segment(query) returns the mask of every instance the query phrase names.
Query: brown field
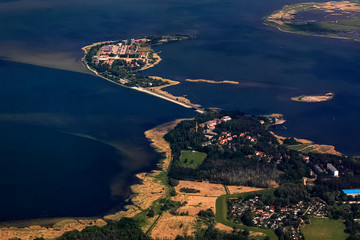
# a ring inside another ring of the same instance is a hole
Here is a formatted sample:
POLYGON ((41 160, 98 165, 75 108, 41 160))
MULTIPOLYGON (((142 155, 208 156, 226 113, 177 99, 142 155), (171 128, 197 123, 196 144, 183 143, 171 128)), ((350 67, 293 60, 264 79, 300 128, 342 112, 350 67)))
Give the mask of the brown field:
POLYGON ((243 186, 227 186, 227 187, 230 192, 230 194, 242 193, 246 192, 250 192, 254 191, 263 190, 263 188, 259 188, 243 186))
POLYGON ((196 220, 196 217, 192 216, 174 216, 167 212, 162 215, 162 216, 157 224, 151 233, 151 237, 155 239, 174 239, 179 235, 184 236, 185 234, 188 235, 192 235, 194 231, 194 224, 196 220))
POLYGON ((189 181, 181 180, 177 186, 175 188, 176 192, 180 194, 192 195, 199 196, 203 196, 207 197, 208 196, 213 196, 217 197, 226 194, 224 187, 222 184, 215 184, 207 182, 203 182, 189 181), (200 190, 200 193, 186 193, 180 192, 181 187, 182 188, 191 188, 195 189, 200 190))
POLYGON ((25 228, 9 227, 0 228, 0 240, 6 240, 10 238, 20 238, 23 240, 28 240, 33 239, 37 237, 43 237, 46 239, 52 239, 56 238, 60 236, 64 233, 68 231, 77 230, 81 231, 83 229, 88 226, 103 226, 107 223, 101 219, 96 219, 92 220, 88 219, 81 220, 71 219, 65 219, 57 223, 52 227, 45 227, 37 225, 26 227, 25 228))
MULTIPOLYGON (((217 184, 206 182, 201 182, 189 181, 181 180, 175 188, 177 194, 174 198, 174 200, 188 203, 184 206, 179 208, 179 212, 189 212, 189 215, 197 215, 200 210, 212 209, 215 213, 215 203, 217 198, 222 195, 226 194, 225 187, 221 184, 217 184), (196 189, 201 191, 198 193, 188 193, 180 192, 180 188, 191 188, 196 189)), ((262 190, 261 188, 256 188, 244 186, 227 186, 231 194, 247 192, 262 190)))
MULTIPOLYGON (((186 202, 188 203, 184 206, 180 207, 177 211, 180 213, 183 212, 188 212, 190 216, 174 216, 169 213, 163 215, 152 232, 152 237, 162 239, 173 239, 178 235, 184 235, 186 232, 189 236, 194 231, 194 227, 197 219, 197 215, 201 209, 202 210, 212 209, 215 214, 216 209, 215 207, 216 199, 220 196, 226 194, 224 186, 220 184, 215 184, 207 182, 198 182, 181 180, 175 188, 177 195, 171 199, 175 201, 186 202), (184 187, 200 190, 200 193, 184 193, 179 190, 184 187), (182 222, 183 224, 182 228, 179 227, 182 222)), ((227 186, 231 193, 238 193, 255 191, 262 189, 242 186, 227 186)), ((233 229, 220 224, 215 225, 221 230, 227 231, 233 229)))

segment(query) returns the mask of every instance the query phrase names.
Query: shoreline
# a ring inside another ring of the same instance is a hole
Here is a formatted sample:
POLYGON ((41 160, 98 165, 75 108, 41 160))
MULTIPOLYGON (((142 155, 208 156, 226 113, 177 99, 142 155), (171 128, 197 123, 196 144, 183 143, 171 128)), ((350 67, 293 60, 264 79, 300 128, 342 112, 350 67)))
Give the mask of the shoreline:
MULTIPOLYGON (((170 198, 170 190, 169 186, 163 183, 160 176, 167 171, 172 160, 172 154, 169 143, 165 141, 163 137, 179 123, 184 120, 192 120, 192 118, 179 119, 159 125, 143 133, 157 153, 164 155, 159 160, 156 168, 149 172, 141 172, 135 175, 141 182, 130 186, 132 193, 129 204, 123 207, 127 210, 122 210, 111 214, 103 215, 102 217, 68 218, 58 218, 36 219, 13 221, 0 223, 0 239, 6 239, 15 237, 19 237, 23 239, 30 239, 33 237, 55 238, 60 236, 67 231, 78 230, 80 231, 86 227, 91 226, 103 226, 107 224, 107 221, 117 221, 124 217, 137 217, 157 203, 159 199, 170 198)), ((159 234, 159 225, 163 226, 170 215, 166 213, 163 217, 159 216, 160 219, 158 223, 154 218, 149 220, 156 222, 147 222, 143 228, 144 232, 155 224, 156 230, 153 234, 159 234)), ((320 145, 308 140, 294 138, 302 144, 309 144, 320 147, 324 146, 330 148, 326 149, 335 152, 319 152, 322 153, 328 153, 338 155, 343 155, 336 151, 333 146, 327 145, 320 145)), ((199 184, 203 186, 211 183, 203 182, 197 182, 181 180, 181 182, 187 182, 190 184, 199 184)), ((187 196, 185 193, 179 193, 180 195, 174 198, 179 200, 187 196)), ((287 137, 279 136, 271 132, 280 142, 287 137)), ((243 186, 234 186, 234 191, 245 190, 243 186)), ((214 198, 212 201, 218 198, 206 196, 206 199, 214 198)), ((253 188, 245 187, 249 191, 254 191, 253 188)), ((185 215, 184 218, 190 218, 185 215)), ((274 115, 279 116, 279 114, 274 115)))
POLYGON ((334 94, 330 92, 323 95, 304 95, 293 97, 291 97, 291 100, 294 101, 298 102, 313 103, 329 101, 333 99, 334 95, 334 94))
MULTIPOLYGON (((172 159, 171 150, 169 145, 162 137, 180 122, 187 119, 178 119, 171 122, 165 123, 155 127, 145 132, 146 138, 151 142, 151 146, 155 148, 156 152, 166 155, 160 158, 158 164, 159 169, 155 169, 149 172, 142 172, 135 175, 142 182, 130 186, 132 192, 131 203, 125 206, 127 210, 105 215, 100 218, 61 218, 58 222, 59 218, 23 220, 29 222, 33 221, 34 225, 19 228, 11 226, 3 228, 0 222, 0 239, 4 236, 9 236, 9 233, 16 233, 11 237, 19 237, 15 234, 24 234, 27 236, 36 236, 37 232, 39 237, 48 234, 57 234, 62 235, 65 231, 70 231, 75 229, 80 230, 88 226, 101 225, 106 225, 106 221, 113 221, 118 220, 123 217, 133 217, 152 206, 155 201, 163 197, 168 195, 169 191, 168 187, 162 184, 161 180, 156 177, 167 170, 172 159), (55 222, 52 227, 41 226, 40 221, 46 221, 55 222), (55 227, 55 225, 61 225, 61 228, 55 227)), ((174 103, 187 108, 192 108, 199 112, 202 112, 201 106, 191 103, 186 97, 177 97, 161 89, 179 84, 180 82, 175 81, 152 76, 152 78, 157 78, 170 83, 163 86, 149 88, 133 87, 128 87, 113 81, 99 74, 94 70, 89 67, 83 56, 82 61, 91 72, 100 77, 112 83, 152 95, 157 97, 174 103), (183 98, 182 102, 178 99, 183 98)), ((185 81, 194 82, 226 83, 239 84, 238 82, 226 81, 218 82, 210 80, 199 79, 195 80, 188 79, 185 81)), ((115 41, 108 41, 104 42, 99 42, 82 48, 86 54, 87 48, 104 43, 110 43, 115 41)), ((161 57, 160 60, 153 65, 155 65, 161 61, 161 57)), ((328 146, 326 145, 318 145, 321 146, 328 146)))
POLYGON ((263 18, 263 21, 266 26, 272 27, 282 32, 296 34, 305 36, 309 36, 329 38, 340 39, 345 40, 360 41, 360 39, 353 36, 345 37, 347 36, 341 36, 335 33, 330 32, 326 34, 318 34, 314 32, 307 31, 303 31, 289 30, 284 29, 289 22, 289 21, 294 19, 293 16, 299 12, 305 12, 312 9, 317 9, 317 10, 331 13, 337 10, 345 11, 349 11, 360 12, 360 5, 353 1, 341 0, 343 1, 339 1, 315 2, 309 2, 297 3, 288 5, 284 5, 281 9, 275 11, 268 15, 263 18), (298 7, 302 7, 299 11, 298 7))
MULTIPOLYGON (((287 147, 291 149, 294 147, 300 147, 297 151, 304 153, 311 152, 323 154, 330 154, 340 156, 344 155, 336 150, 335 151, 335 146, 331 145, 319 144, 317 144, 310 140, 305 139, 293 138, 300 144, 292 145, 287 145, 287 147)), ((287 139, 287 137, 280 136, 276 134, 272 131, 269 132, 278 140, 281 145, 283 144, 283 140, 287 139)))
MULTIPOLYGON (((88 49, 94 46, 105 43, 111 43, 116 41, 103 41, 105 42, 100 42, 89 45, 82 48, 85 53, 81 60, 88 70, 89 70, 97 76, 102 78, 112 83, 126 88, 131 89, 145 93, 171 102, 177 104, 186 108, 191 108, 195 110, 200 113, 203 112, 200 105, 191 103, 187 98, 183 97, 178 97, 171 94, 161 89, 178 84, 180 84, 180 82, 175 81, 167 79, 164 79, 160 77, 152 76, 150 77, 160 80, 165 81, 171 83, 158 87, 149 87, 149 89, 141 87, 129 87, 117 82, 116 82, 101 75, 95 70, 91 68, 87 63, 85 59, 88 49)), ((159 60, 152 64, 140 70, 140 71, 151 68, 158 64, 162 59, 157 53, 153 53, 158 57, 159 60)))
POLYGON ((171 130, 180 122, 184 120, 192 120, 187 118, 179 119, 159 125, 149 130, 144 133, 154 149, 160 154, 164 154, 164 157, 160 157, 156 168, 149 172, 141 172, 135 175, 140 181, 140 183, 131 185, 130 188, 132 193, 129 204, 123 207, 127 210, 118 211, 110 214, 106 214, 101 217, 67 217, 43 218, 23 220, 7 221, 0 223, 0 239, 18 238, 25 239, 32 239, 36 237, 43 237, 46 239, 51 239, 59 237, 66 232, 76 230, 80 231, 89 226, 105 226, 108 221, 115 221, 125 217, 134 217, 149 207, 157 200, 169 194, 169 189, 158 180, 157 176, 168 169, 172 158, 170 146, 163 138, 166 133, 171 130))

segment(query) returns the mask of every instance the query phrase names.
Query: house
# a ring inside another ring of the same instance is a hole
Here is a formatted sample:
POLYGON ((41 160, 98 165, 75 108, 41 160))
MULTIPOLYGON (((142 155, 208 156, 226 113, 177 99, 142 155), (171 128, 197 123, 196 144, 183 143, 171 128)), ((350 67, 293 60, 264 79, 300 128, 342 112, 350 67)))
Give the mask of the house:
POLYGON ((265 121, 263 120, 261 120, 259 121, 261 125, 265 123, 265 121))
POLYGON ((145 42, 150 41, 146 38, 141 38, 134 41, 140 43, 141 42, 145 42))
POLYGON ((303 160, 307 163, 309 163, 310 157, 306 155, 304 157, 303 155, 303 160))
POLYGON ((327 169, 330 170, 331 174, 335 177, 338 177, 339 175, 339 171, 330 163, 327 164, 327 169))
POLYGON ((207 134, 204 136, 208 139, 212 139, 214 137, 212 135, 208 134, 207 134))
POLYGON ((315 173, 320 174, 324 172, 318 165, 314 165, 314 172, 317 172, 315 173))
POLYGON ((360 196, 360 189, 344 189, 343 191, 346 195, 353 196, 353 197, 356 196, 360 196))
POLYGON ((229 116, 225 116, 221 118, 221 121, 224 122, 230 121, 232 118, 229 116))
POLYGON ((103 46, 101 50, 102 50, 102 53, 108 53, 109 54, 112 50, 112 45, 106 45, 104 46, 103 46))
POLYGON ((100 61, 104 61, 109 59, 109 55, 100 55, 98 59, 100 61))

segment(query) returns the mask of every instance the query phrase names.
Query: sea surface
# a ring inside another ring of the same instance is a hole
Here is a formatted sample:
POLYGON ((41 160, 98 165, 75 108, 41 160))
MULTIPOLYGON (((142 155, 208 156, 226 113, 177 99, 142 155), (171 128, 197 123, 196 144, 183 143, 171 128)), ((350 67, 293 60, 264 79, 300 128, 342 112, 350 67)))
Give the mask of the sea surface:
POLYGON ((155 47, 163 59, 161 63, 143 73, 177 80, 183 83, 166 89, 176 95, 185 95, 193 102, 208 107, 218 107, 226 109, 238 109, 251 114, 282 113, 287 120, 284 128, 275 130, 281 135, 306 138, 322 144, 330 144, 346 154, 360 154, 360 129, 358 122, 360 115, 360 43, 344 40, 321 38, 283 33, 264 25, 262 18, 286 4, 301 2, 292 0, 257 1, 245 0, 234 1, 226 0, 102 0, 52 1, 40 0, 10 0, 0 2, 0 100, 0 207, 0 221, 17 220, 44 217, 79 216, 96 216, 121 208, 130 193, 129 186, 137 181, 133 174, 154 168, 159 156, 150 146, 144 135, 145 131, 157 125, 177 118, 194 116, 195 112, 164 100, 115 85, 90 74, 80 62, 82 55, 81 47, 99 41, 178 33, 196 35, 196 39, 155 47), (290 97, 306 94, 321 94, 332 91, 336 96, 331 101, 311 104, 290 101, 290 97), (184 82, 188 78, 193 79, 228 80, 239 81, 239 85, 184 82))

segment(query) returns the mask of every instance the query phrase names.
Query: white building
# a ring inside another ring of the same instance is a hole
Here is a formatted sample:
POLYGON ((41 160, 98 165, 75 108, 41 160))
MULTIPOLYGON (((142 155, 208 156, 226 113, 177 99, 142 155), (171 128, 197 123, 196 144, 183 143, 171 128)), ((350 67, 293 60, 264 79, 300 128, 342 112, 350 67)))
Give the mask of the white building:
POLYGON ((331 171, 331 172, 334 177, 338 177, 339 176, 339 172, 332 164, 328 163, 327 165, 327 169, 331 171))

